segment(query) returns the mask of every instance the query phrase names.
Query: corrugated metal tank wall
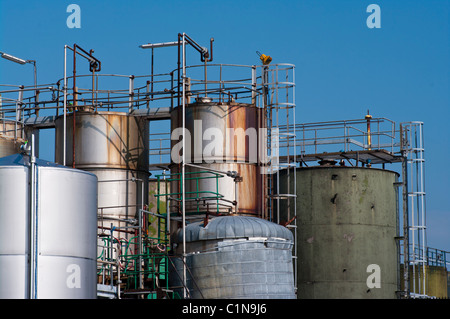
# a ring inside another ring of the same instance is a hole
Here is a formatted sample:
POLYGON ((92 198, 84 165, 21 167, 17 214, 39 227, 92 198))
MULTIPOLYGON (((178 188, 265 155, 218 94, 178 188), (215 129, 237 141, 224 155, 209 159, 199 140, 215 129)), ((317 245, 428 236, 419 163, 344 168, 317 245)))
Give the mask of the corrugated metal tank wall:
MULTIPOLYGON (((297 218, 298 298, 396 298, 396 292, 399 288, 399 273, 398 246, 395 238, 398 234, 398 191, 394 185, 398 177, 397 173, 380 169, 356 167, 318 166, 319 167, 299 168, 296 173, 297 203, 297 218)), ((280 188, 283 189, 283 173, 280 173, 280 188)), ((280 214, 282 215, 285 203, 281 202, 280 214)))
MULTIPOLYGON (((195 299, 244 299, 248 298, 259 299, 295 299, 292 253, 293 237, 291 232, 286 228, 259 218, 246 216, 226 216, 213 218, 206 224, 202 222, 189 224, 186 228, 186 262, 189 269, 187 273, 187 284, 191 297, 195 299)), ((170 275, 172 286, 178 287, 182 286, 183 266, 181 259, 174 259, 175 268, 172 267, 170 275)), ((181 230, 174 239, 178 246, 175 252, 180 256, 182 251, 182 235, 181 230)), ((183 296, 182 289, 177 289, 178 293, 183 296)))

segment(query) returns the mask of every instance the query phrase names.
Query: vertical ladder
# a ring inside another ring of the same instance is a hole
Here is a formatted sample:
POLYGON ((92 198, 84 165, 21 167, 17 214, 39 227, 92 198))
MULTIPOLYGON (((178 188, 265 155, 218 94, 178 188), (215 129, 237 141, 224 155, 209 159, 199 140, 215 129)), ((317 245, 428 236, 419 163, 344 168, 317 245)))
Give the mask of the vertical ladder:
POLYGON ((401 148, 404 159, 402 164, 404 184, 403 191, 404 205, 406 205, 406 211, 407 216, 404 217, 404 236, 405 240, 404 249, 404 254, 405 272, 411 269, 412 273, 411 279, 406 272, 405 277, 405 287, 408 287, 407 292, 408 297, 419 298, 427 298, 427 289, 426 271, 427 259, 426 253, 427 249, 426 226, 425 175, 425 167, 423 131, 423 122, 409 122, 400 124, 401 136, 401 148))
POLYGON ((296 154, 295 115, 295 66, 287 64, 278 64, 270 68, 264 65, 262 78, 263 82, 263 106, 266 113, 267 121, 267 145, 269 160, 267 172, 267 210, 266 215, 269 220, 278 224, 282 223, 293 232, 294 238, 293 262, 294 272, 294 280, 295 288, 297 288, 297 247, 296 243, 297 235, 296 206, 296 154), (283 222, 280 218, 280 201, 284 201, 286 210, 283 222), (285 173, 285 180, 281 186, 280 172, 285 173))

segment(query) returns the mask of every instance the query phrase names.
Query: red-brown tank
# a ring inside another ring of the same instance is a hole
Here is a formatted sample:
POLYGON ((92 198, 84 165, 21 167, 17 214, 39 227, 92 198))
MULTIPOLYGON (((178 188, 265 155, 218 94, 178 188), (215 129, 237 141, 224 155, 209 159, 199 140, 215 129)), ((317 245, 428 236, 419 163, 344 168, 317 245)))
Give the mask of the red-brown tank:
MULTIPOLYGON (((263 198, 263 186, 264 176, 261 172, 261 155, 265 145, 262 136, 265 125, 264 114, 263 110, 249 104, 234 103, 222 104, 202 101, 187 105, 185 118, 186 140, 186 209, 186 213, 202 212, 206 211, 242 215, 249 215, 261 217, 263 198), (211 171, 230 172, 235 170, 243 180, 237 183, 237 197, 236 194, 236 184, 233 178, 220 174, 221 178, 204 178, 206 177, 215 177, 211 173, 191 174, 199 171, 204 172, 211 171), (216 191, 224 197, 217 206, 217 200, 197 200, 192 197, 204 197, 213 196, 216 191), (193 167, 188 164, 193 164, 200 167, 193 167), (232 204, 237 200, 237 207, 232 204)), ((182 107, 177 107, 172 112, 171 118, 172 140, 172 173, 181 173, 182 151, 182 107)), ((172 182, 173 193, 181 192, 179 182, 172 182)), ((180 206, 172 204, 172 211, 178 210, 180 206)))

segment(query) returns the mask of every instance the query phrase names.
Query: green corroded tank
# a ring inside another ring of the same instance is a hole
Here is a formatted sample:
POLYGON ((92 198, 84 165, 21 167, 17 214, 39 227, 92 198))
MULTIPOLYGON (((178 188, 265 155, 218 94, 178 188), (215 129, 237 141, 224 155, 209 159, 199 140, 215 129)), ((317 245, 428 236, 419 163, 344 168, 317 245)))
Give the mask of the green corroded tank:
MULTIPOLYGON (((332 165, 303 168, 298 168, 296 172, 297 216, 297 282, 299 299, 333 298, 350 299, 375 298, 396 298, 396 293, 399 289, 399 262, 397 237, 398 233, 398 191, 395 185, 399 175, 391 171, 372 168, 336 166, 332 165)), ((280 172, 280 193, 282 193, 286 175, 280 172)), ((280 201, 280 215, 282 216, 286 203, 280 201)), ((291 178, 290 183, 295 179, 291 178)))

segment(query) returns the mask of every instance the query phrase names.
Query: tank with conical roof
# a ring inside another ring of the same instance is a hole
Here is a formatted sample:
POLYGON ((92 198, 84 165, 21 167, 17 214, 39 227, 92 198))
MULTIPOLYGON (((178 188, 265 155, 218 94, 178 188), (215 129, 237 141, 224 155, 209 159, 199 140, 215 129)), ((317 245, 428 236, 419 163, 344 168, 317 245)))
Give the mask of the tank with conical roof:
MULTIPOLYGON (((256 299, 295 299, 292 257, 293 235, 289 230, 282 226, 259 218, 247 216, 223 216, 213 218, 207 221, 192 223, 186 226, 186 262, 188 270, 186 278, 188 292, 191 298, 224 299, 251 298, 256 299)), ((181 258, 174 258, 175 267, 171 269, 171 281, 174 286, 182 286, 183 270, 183 263, 181 258)), ((182 247, 183 237, 181 230, 174 239, 177 246, 174 254, 179 255, 182 247)), ((178 289, 178 294, 183 295, 182 289, 178 289)))

